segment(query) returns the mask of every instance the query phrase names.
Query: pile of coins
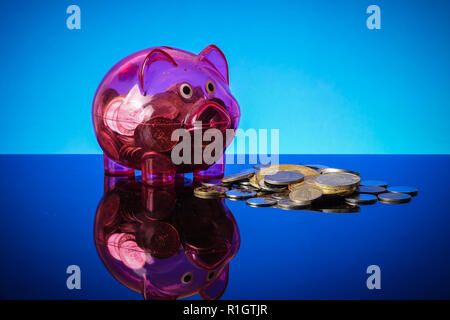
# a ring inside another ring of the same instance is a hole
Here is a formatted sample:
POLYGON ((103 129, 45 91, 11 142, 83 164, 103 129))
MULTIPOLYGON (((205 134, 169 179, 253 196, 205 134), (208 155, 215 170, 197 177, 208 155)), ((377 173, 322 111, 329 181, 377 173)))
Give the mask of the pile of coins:
POLYGON ((247 170, 227 176, 222 179, 204 181, 202 186, 194 189, 194 196, 202 198, 212 198, 225 197, 231 200, 245 200, 248 205, 254 207, 275 207, 288 210, 308 210, 326 212, 359 212, 359 205, 367 205, 379 202, 390 204, 406 203, 418 194, 418 190, 412 187, 400 186, 389 187, 387 182, 375 180, 362 180, 358 172, 344 169, 332 168, 322 165, 306 165, 284 164, 266 166, 257 163, 252 170, 247 170))

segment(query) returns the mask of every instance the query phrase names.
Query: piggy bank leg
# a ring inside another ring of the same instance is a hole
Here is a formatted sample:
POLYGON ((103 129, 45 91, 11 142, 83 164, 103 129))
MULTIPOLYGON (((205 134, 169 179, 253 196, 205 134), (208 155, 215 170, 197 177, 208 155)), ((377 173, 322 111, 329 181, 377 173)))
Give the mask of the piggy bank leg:
POLYGON ((154 152, 149 152, 144 155, 142 159, 141 165, 142 175, 142 183, 152 186, 170 185, 175 182, 175 178, 176 170, 170 158, 170 157, 154 152))
POLYGON ((204 180, 222 178, 224 175, 224 169, 225 155, 222 155, 221 159, 220 159, 206 170, 198 170, 194 171, 194 179, 197 180, 204 180))
POLYGON ((121 165, 118 163, 109 158, 106 154, 103 155, 104 161, 104 165, 105 173, 106 175, 115 176, 129 176, 134 175, 134 169, 121 165))

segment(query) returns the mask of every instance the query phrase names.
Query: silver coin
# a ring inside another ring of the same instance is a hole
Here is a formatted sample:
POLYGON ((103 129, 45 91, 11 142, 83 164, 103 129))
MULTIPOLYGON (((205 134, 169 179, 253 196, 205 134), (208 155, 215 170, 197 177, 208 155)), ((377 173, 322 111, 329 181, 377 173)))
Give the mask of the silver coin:
POLYGON ((331 168, 327 167, 327 168, 320 169, 320 171, 318 171, 322 174, 335 173, 346 173, 353 174, 359 176, 360 176, 360 172, 359 174, 358 172, 345 169, 337 168, 331 168))
POLYGON ((277 204, 277 200, 269 198, 251 198, 246 201, 247 205, 254 207, 268 207, 277 204))
POLYGON ((360 185, 367 186, 374 186, 387 188, 388 184, 387 182, 380 180, 364 180, 362 181, 361 181, 360 185))
POLYGON ((283 186, 269 185, 265 183, 264 179, 260 179, 258 184, 263 191, 272 192, 279 192, 286 189, 286 186, 283 186))
POLYGON ((276 192, 278 193, 274 193, 270 195, 273 199, 278 200, 289 199, 289 192, 276 192))
POLYGON ((232 189, 225 192, 226 197, 232 200, 242 200, 251 198, 256 196, 256 192, 252 190, 248 190, 240 189, 241 190, 236 189, 232 189))
POLYGON ((308 205, 303 204, 299 204, 295 203, 288 199, 281 199, 283 200, 278 200, 277 205, 277 207, 282 209, 289 210, 299 210, 308 207, 308 205))
POLYGON ((256 170, 261 170, 259 169, 267 167, 271 164, 257 164, 253 165, 253 168, 256 170))
POLYGON ((322 169, 329 168, 328 166, 319 164, 305 164, 304 166, 312 168, 312 169, 320 171, 322 169))
POLYGON ((364 186, 360 185, 356 191, 357 192, 363 194, 371 194, 378 195, 378 194, 386 192, 386 190, 384 187, 374 186, 364 186))
POLYGON ((385 203, 396 204, 401 203, 405 203, 410 201, 411 200, 411 196, 407 194, 399 193, 391 193, 387 192, 389 193, 383 193, 378 195, 378 198, 380 202, 385 203))
POLYGON ((377 198, 375 195, 367 194, 358 194, 350 196, 346 198, 345 197, 345 201, 351 204, 364 205, 373 204, 377 202, 377 198))
POLYGON ((418 194, 418 190, 416 188, 405 186, 392 186, 394 187, 389 187, 387 190, 392 193, 402 193, 407 194, 411 196, 415 196, 418 194))
POLYGON ((360 177, 354 174, 342 172, 338 172, 332 173, 321 174, 315 178, 316 183, 325 187, 353 187, 359 185, 360 181, 360 177))
POLYGON ((275 173, 267 175, 264 176, 264 181, 269 184, 273 185, 277 185, 285 186, 292 183, 298 183, 303 181, 304 179, 304 175, 299 172, 293 171, 279 171, 275 173))
POLYGON ((249 179, 245 179, 245 180, 238 181, 239 186, 240 185, 244 185, 249 186, 250 184, 249 179))

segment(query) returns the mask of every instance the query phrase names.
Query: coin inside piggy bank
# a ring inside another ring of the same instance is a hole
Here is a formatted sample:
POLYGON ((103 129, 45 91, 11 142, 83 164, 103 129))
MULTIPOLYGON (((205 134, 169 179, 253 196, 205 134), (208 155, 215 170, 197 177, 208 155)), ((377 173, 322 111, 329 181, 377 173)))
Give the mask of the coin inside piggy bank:
POLYGON ((228 64, 224 55, 218 47, 210 45, 197 54, 169 47, 158 47, 146 49, 132 54, 118 62, 105 76, 101 82, 94 97, 92 113, 96 137, 104 153, 105 173, 112 175, 132 175, 135 169, 142 170, 143 182, 150 185, 173 184, 175 175, 194 171, 194 177, 207 179, 223 176, 223 153, 232 140, 240 118, 240 108, 229 88, 228 64), (214 139, 202 139, 204 133, 214 129, 214 139), (194 143, 199 135, 201 142, 199 146, 194 143), (205 156, 206 151, 212 151, 209 158, 205 156), (207 148, 213 142, 215 148, 207 148))

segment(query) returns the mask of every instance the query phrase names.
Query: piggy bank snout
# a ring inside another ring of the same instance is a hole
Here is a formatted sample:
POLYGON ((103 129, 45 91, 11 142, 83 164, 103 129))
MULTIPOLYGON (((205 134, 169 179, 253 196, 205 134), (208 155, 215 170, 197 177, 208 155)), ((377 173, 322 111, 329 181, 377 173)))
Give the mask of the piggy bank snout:
POLYGON ((203 129, 217 129, 221 131, 231 128, 231 120, 230 116, 226 110, 222 105, 215 101, 207 100, 189 114, 185 120, 185 124, 188 129, 201 127, 203 129))

